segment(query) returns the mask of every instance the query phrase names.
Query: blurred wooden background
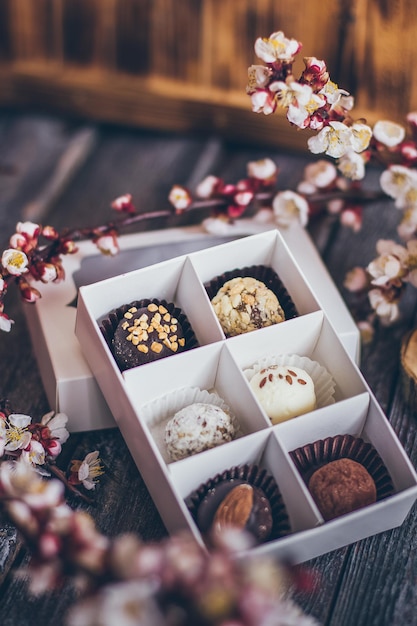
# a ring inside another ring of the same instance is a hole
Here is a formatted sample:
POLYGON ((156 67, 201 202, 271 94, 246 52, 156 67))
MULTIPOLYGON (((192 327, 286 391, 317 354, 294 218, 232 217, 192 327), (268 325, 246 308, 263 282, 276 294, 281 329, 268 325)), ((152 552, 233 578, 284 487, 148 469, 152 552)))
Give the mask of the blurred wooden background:
POLYGON ((364 116, 372 124, 378 117, 402 122, 406 113, 417 108, 417 3, 413 0, 312 0, 308 2, 267 0, 0 0, 0 106, 19 106, 68 113, 80 118, 168 130, 216 132, 231 139, 297 148, 305 145, 307 136, 292 129, 280 113, 267 117, 253 114, 245 90, 248 65, 257 61, 253 51, 255 38, 280 30, 304 43, 299 65, 302 69, 302 56, 315 56, 326 60, 332 79, 355 96, 357 117, 364 116))

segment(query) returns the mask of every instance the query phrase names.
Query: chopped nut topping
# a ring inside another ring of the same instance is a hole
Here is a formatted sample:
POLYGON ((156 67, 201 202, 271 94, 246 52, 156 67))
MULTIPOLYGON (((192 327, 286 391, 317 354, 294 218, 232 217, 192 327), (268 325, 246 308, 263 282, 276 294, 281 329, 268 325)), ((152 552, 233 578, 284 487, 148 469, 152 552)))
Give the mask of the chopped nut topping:
POLYGON ((161 315, 163 315, 167 313, 168 311, 163 305, 159 305, 158 310, 161 315))
POLYGON ((156 304, 152 303, 150 303, 147 308, 150 312, 154 312, 158 311, 158 306, 156 304))
POLYGON ((307 384, 305 380, 301 379, 298 379, 297 382, 301 385, 305 385, 307 384))
POLYGON ((162 351, 163 347, 162 344, 154 341, 151 345, 150 347, 151 351, 152 351, 158 354, 162 351))
POLYGON ((293 384, 293 380, 291 376, 290 375, 286 375, 285 378, 288 383, 288 384, 292 385, 293 384))
POLYGON ((267 382, 267 378, 265 377, 260 381, 259 386, 260 388, 264 388, 263 387, 266 383, 267 382))

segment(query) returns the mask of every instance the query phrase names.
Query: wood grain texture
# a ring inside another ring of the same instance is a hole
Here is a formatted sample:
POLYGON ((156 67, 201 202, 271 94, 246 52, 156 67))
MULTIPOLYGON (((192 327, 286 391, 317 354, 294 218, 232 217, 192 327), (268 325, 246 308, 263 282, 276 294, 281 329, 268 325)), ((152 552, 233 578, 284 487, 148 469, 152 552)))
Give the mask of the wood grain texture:
MULTIPOLYGON (((85 0, 0 0, 0 105, 35 106, 88 119, 179 131, 194 129, 219 132, 226 138, 301 149, 305 144, 295 133, 288 134, 288 124, 281 114, 267 118, 253 115, 245 92, 248 66, 257 61, 253 49, 256 38, 280 29, 303 43, 302 55, 326 59, 332 79, 355 94, 357 117, 364 116, 371 124, 381 117, 402 122, 406 113, 417 108, 415 56, 417 43, 414 36, 417 10, 414 0, 400 0, 390 3, 383 0, 357 0, 353 2, 326 0, 304 3, 302 10, 296 0, 280 3, 268 0, 85 0)), ((303 70, 301 55, 294 68, 297 75, 303 70)))
MULTIPOLYGON (((301 178, 303 167, 311 160, 307 155, 226 141, 216 133, 206 138, 199 135, 143 131, 124 127, 95 125, 88 128, 94 132, 95 140, 81 168, 70 177, 58 197, 47 206, 43 221, 59 228, 84 224, 95 224, 108 219, 110 201, 120 193, 131 192, 141 212, 165 208, 170 187, 175 182, 194 188, 206 174, 215 174, 232 183, 245 176, 246 162, 267 156, 275 160, 279 168, 279 187, 292 189, 301 178)), ((296 598, 303 608, 325 626, 414 626, 417 609, 416 561, 417 511, 415 506, 402 526, 317 558, 308 563, 316 575, 315 589, 296 598)), ((10 112, 0 115, 0 239, 3 247, 26 207, 44 192, 74 138, 86 127, 60 118, 10 112)), ((157 540, 166 535, 166 530, 118 429, 71 435, 59 458, 59 465, 65 470, 72 458, 83 458, 87 452, 97 449, 106 466, 106 472, 96 489, 92 506, 69 497, 69 505, 89 511, 103 532, 112 536, 131 530, 147 541, 157 540)), ((395 328, 379 329, 374 343, 363 347, 361 369, 412 461, 417 466, 417 410, 406 403, 399 375, 399 353, 402 335, 415 325, 416 297, 412 289, 404 302, 403 318, 395 328)), ((25 580, 15 576, 30 560, 13 528, 0 519, 0 624, 7 626, 59 626, 65 623, 65 614, 76 598, 76 592, 67 585, 62 591, 35 598, 29 596, 25 580)), ((388 201, 366 208, 363 230, 355 235, 328 218, 316 220, 309 229, 337 286, 353 311, 357 303, 343 288, 344 273, 355 265, 365 265, 373 258, 376 239, 395 238, 399 214, 388 201)), ((0 336, 0 396, 7 396, 18 411, 41 417, 49 408, 41 382, 18 295, 10 289, 7 307, 16 324, 12 332, 0 336)), ((174 225, 198 219, 199 215, 159 221, 158 226, 174 225)), ((374 189, 378 186, 379 170, 370 170, 365 184, 374 189)), ((142 228, 154 228, 157 224, 149 222, 142 228)))

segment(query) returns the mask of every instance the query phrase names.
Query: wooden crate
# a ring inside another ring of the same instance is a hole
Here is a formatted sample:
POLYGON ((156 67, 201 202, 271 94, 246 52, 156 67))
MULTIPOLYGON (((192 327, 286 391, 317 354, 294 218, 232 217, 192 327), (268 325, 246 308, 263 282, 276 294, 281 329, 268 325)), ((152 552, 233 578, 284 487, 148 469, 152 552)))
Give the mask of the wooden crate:
POLYGON ((290 126, 281 113, 270 116, 252 113, 245 90, 248 66, 257 60, 252 49, 255 39, 278 30, 303 42, 303 55, 326 59, 333 80, 355 94, 357 116, 365 116, 371 124, 379 117, 403 122, 405 114, 417 107, 417 66, 413 59, 417 54, 417 4, 412 0, 324 0, 307 2, 267 0, 0 0, 0 105, 17 105, 69 113, 83 118, 178 131, 215 131, 226 137, 260 144, 281 145, 294 148, 305 147, 307 137, 290 126))

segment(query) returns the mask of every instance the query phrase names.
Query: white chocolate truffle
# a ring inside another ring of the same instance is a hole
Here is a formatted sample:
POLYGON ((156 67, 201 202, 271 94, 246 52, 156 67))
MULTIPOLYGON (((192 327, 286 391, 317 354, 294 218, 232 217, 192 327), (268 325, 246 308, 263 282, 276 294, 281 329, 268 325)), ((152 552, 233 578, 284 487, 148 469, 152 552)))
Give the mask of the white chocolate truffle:
POLYGON ((273 424, 277 424, 316 409, 316 398, 313 380, 307 372, 301 368, 293 366, 272 365, 259 371, 250 379, 250 385, 257 399, 273 424))
POLYGON ((169 457, 174 461, 187 457, 222 444, 231 441, 236 433, 232 417, 222 409, 214 404, 202 403, 194 403, 178 411, 168 422, 165 429, 165 443, 169 457))
POLYGON ((251 277, 236 277, 224 283, 215 296, 211 301, 212 305, 226 336, 230 337, 255 330, 281 322, 285 320, 285 314, 276 296, 263 282, 251 277))

